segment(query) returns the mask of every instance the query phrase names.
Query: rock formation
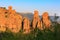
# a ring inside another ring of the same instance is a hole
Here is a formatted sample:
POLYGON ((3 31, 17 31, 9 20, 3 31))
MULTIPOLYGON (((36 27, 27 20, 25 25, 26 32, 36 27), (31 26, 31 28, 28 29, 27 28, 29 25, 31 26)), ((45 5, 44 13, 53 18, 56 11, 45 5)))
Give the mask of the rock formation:
POLYGON ((6 30, 6 29, 5 25, 0 25, 0 32, 5 32, 6 30))
POLYGON ((38 29, 42 30, 42 22, 41 21, 37 10, 35 10, 34 12, 33 21, 33 25, 32 23, 34 30, 37 26, 38 29))
POLYGON ((23 23, 23 29, 24 33, 30 33, 30 22, 28 18, 24 17, 23 21, 24 25, 23 23))
POLYGON ((9 5, 8 10, 3 8, 0 8, 0 24, 1 28, 0 26, 1 30, 0 28, 1 31, 3 27, 3 29, 6 28, 7 28, 12 32, 16 33, 20 31, 22 26, 22 16, 18 14, 17 14, 15 10, 12 10, 12 6, 10 6, 9 5))
POLYGON ((6 21, 6 17, 5 19, 4 11, 5 9, 4 8, 0 8, 0 30, 1 32, 5 32, 6 30, 6 25, 5 27, 6 21))
POLYGON ((42 16, 43 22, 43 23, 46 27, 44 28, 49 28, 51 24, 51 22, 49 18, 48 12, 44 12, 42 16))
POLYGON ((36 9, 34 12, 33 20, 32 24, 34 29, 36 28, 37 22, 39 18, 38 11, 36 9))
POLYGON ((42 21, 40 20, 38 20, 37 24, 37 28, 41 30, 43 30, 42 21))
MULTIPOLYGON (((15 10, 12 9, 12 6, 9 6, 8 9, 6 9, 2 7, 0 7, 0 32, 5 32, 7 28, 8 29, 12 32, 14 33, 18 33, 22 28, 23 26, 23 30, 24 32, 22 33, 30 33, 31 29, 30 31, 31 27, 30 29, 31 25, 30 27, 31 23, 30 25, 30 20, 26 17, 23 18, 21 15, 17 14, 15 10), (23 25, 22 27, 22 23, 23 21, 23 25)), ((47 12, 44 12, 42 16, 42 20, 41 21, 37 10, 35 10, 34 13, 32 24, 33 29, 37 28, 36 27, 41 30, 43 30, 45 28, 50 28, 51 22, 49 18, 49 16, 47 12), (44 26, 43 27, 43 25, 44 25, 44 26)))
POLYGON ((9 24, 9 28, 11 31, 16 33, 20 31, 22 26, 22 16, 15 13, 17 12, 15 10, 11 10, 11 7, 9 8, 10 10, 9 11, 10 13, 8 21, 9 21, 8 26, 9 24))

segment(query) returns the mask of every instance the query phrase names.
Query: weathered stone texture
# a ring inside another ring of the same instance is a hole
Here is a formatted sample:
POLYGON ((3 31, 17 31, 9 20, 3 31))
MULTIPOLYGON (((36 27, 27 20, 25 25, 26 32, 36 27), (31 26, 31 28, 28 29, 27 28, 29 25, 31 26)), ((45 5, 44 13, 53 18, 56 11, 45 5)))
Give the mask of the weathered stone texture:
POLYGON ((49 28, 51 24, 51 22, 49 18, 48 12, 44 12, 42 16, 44 25, 47 27, 45 28, 49 28))
POLYGON ((24 23, 23 26, 24 33, 30 33, 30 22, 28 18, 24 17, 23 22, 24 23))
POLYGON ((35 10, 34 12, 33 21, 33 25, 32 23, 34 30, 37 26, 37 28, 42 30, 42 25, 39 15, 37 10, 35 10))

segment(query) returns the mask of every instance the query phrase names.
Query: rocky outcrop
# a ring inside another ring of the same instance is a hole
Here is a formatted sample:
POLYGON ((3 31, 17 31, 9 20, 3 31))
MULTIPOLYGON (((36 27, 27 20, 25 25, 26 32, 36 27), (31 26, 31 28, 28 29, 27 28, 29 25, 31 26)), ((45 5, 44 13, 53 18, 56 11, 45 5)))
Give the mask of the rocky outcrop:
POLYGON ((28 18, 24 17, 23 22, 23 29, 24 33, 30 33, 30 22, 28 18))
POLYGON ((0 17, 1 15, 0 20, 0 27, 1 25, 6 28, 7 28, 12 32, 16 33, 20 31, 22 26, 22 16, 17 14, 15 10, 12 10, 12 6, 10 6, 9 5, 8 10, 1 8, 0 13, 0 17))
POLYGON ((38 11, 36 10, 35 9, 34 13, 32 25, 34 26, 31 26, 35 29, 37 25, 37 22, 39 19, 38 11))
POLYGON ((48 12, 44 12, 42 16, 42 20, 44 25, 45 25, 45 28, 49 28, 51 26, 51 22, 49 18, 48 12))
POLYGON ((2 7, 0 8, 0 32, 5 32, 7 29, 10 30, 12 33, 17 33, 20 32, 21 29, 23 30, 23 33, 30 33, 32 27, 32 29, 35 29, 37 27, 38 29, 43 30, 44 28, 48 28, 49 29, 51 24, 51 22, 49 18, 48 12, 44 12, 42 16, 42 20, 41 21, 39 16, 39 12, 36 10, 34 11, 33 20, 31 24, 31 21, 27 17, 23 17, 17 13, 17 14, 15 10, 12 9, 12 6, 9 6, 8 9, 2 8, 2 7), (24 28, 22 29, 22 27, 24 28), (22 23, 22 22, 24 22, 22 23), (33 25, 31 26, 31 25, 33 25), (23 24, 23 25, 22 25, 23 24))
POLYGON ((43 30, 42 26, 42 22, 41 21, 38 13, 39 13, 36 9, 34 12, 33 21, 33 25, 32 23, 34 30, 37 26, 38 29, 43 30))

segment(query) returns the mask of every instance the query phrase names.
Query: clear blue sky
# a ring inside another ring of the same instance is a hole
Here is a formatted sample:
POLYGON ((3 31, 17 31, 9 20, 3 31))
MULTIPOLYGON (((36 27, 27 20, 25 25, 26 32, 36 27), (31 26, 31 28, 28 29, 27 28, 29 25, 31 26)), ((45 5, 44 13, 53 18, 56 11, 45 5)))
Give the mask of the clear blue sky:
POLYGON ((39 10, 39 14, 41 15, 44 14, 42 13, 46 11, 50 14, 48 15, 54 15, 54 13, 58 13, 56 14, 60 16, 60 0, 0 0, 0 6, 2 7, 6 7, 6 8, 11 5, 12 6, 14 7, 12 8, 19 12, 32 12, 32 14, 35 9, 39 10))

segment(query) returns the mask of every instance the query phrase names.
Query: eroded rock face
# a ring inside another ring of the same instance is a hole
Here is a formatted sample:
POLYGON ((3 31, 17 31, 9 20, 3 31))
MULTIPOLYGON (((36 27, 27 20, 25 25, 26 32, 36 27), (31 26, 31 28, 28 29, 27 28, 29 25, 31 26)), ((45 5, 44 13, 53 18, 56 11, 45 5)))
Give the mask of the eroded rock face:
POLYGON ((34 29, 36 28, 37 22, 39 18, 38 13, 38 11, 36 9, 34 12, 33 20, 32 24, 34 29))
POLYGON ((6 17, 5 19, 4 11, 5 9, 4 8, 0 8, 0 30, 1 32, 5 32, 6 30, 6 25, 5 27, 6 21, 6 17))
POLYGON ((10 6, 9 5, 8 10, 4 9, 5 8, 0 8, 0 24, 1 28, 0 26, 0 31, 5 31, 7 27, 11 32, 15 33, 17 33, 21 30, 22 24, 22 16, 18 14, 17 14, 15 10, 12 10, 12 6, 10 6))
MULTIPOLYGON (((23 19, 21 15, 17 14, 15 10, 12 9, 12 6, 9 6, 7 11, 7 10, 3 8, 2 7, 0 8, 0 32, 5 32, 6 31, 6 29, 9 29, 11 32, 13 32, 13 33, 18 33, 21 29, 22 28, 22 21, 23 21, 23 31, 24 31, 23 33, 30 33, 31 30, 30 30, 30 20, 28 18, 24 17, 23 19)), ((49 18, 49 16, 47 12, 44 12, 42 16, 42 21, 40 20, 39 14, 38 14, 38 11, 36 10, 34 11, 33 22, 32 22, 32 26, 34 30, 37 27, 38 29, 43 30, 44 28, 43 28, 43 23, 45 25, 45 28, 50 28, 51 22, 49 18), (43 22, 42 22, 43 21, 43 22)))
POLYGON ((8 17, 9 22, 8 25, 10 27, 8 27, 11 31, 12 32, 17 33, 21 30, 22 24, 22 16, 15 13, 17 12, 14 10, 12 10, 9 15, 9 19, 8 17))
POLYGON ((28 18, 24 17, 23 22, 23 29, 24 33, 30 33, 30 22, 28 18))
POLYGON ((40 20, 38 20, 37 27, 38 29, 43 30, 42 21, 40 20))
POLYGON ((42 25, 39 15, 37 10, 35 10, 34 12, 33 21, 33 25, 32 23, 34 30, 37 26, 38 29, 42 30, 42 25))
POLYGON ((48 12, 44 12, 42 16, 44 25, 47 27, 45 28, 49 28, 51 24, 51 22, 49 18, 48 12))
POLYGON ((5 32, 6 30, 6 29, 5 25, 0 24, 0 32, 5 32))

